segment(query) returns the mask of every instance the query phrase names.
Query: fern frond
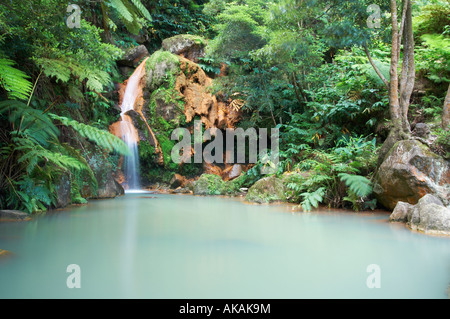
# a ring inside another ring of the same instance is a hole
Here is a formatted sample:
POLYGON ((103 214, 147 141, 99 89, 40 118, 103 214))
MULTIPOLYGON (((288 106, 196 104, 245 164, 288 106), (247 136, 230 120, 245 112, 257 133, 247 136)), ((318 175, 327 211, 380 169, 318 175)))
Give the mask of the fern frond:
POLYGON ((114 8, 120 16, 123 19, 131 23, 133 20, 133 16, 129 11, 122 0, 110 0, 109 2, 110 6, 114 8))
POLYGON ((312 207, 317 208, 319 204, 320 203, 324 200, 324 196, 326 191, 325 187, 322 187, 311 193, 310 192, 304 193, 301 194, 304 200, 300 204, 302 208, 305 212, 308 212, 312 210, 312 207))
POLYGON ((149 12, 146 7, 142 4, 140 0, 131 0, 131 1, 136 8, 142 16, 146 18, 148 21, 152 21, 152 18, 149 12))
POLYGON ((32 83, 28 79, 30 77, 20 70, 13 67, 15 63, 14 61, 8 59, 0 58, 0 86, 4 88, 7 92, 8 98, 13 99, 17 99, 26 100, 29 96, 32 89, 32 83))
POLYGON ((360 197, 364 197, 369 195, 371 194, 373 190, 372 188, 372 184, 370 180, 362 176, 358 175, 354 175, 343 173, 341 173, 338 175, 341 180, 345 182, 346 186, 348 186, 350 190, 360 197))
POLYGON ((121 139, 110 133, 106 131, 98 129, 92 126, 84 124, 74 120, 64 117, 59 116, 55 114, 48 114, 54 120, 60 121, 63 125, 72 127, 76 131, 83 137, 88 139, 109 151, 115 151, 122 155, 129 155, 129 151, 128 147, 121 139))

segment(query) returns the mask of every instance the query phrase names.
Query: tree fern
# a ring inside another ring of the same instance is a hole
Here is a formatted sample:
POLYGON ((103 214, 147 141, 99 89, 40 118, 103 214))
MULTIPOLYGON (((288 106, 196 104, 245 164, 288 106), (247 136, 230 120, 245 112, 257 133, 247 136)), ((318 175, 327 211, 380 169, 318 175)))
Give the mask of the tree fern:
POLYGON ((109 151, 115 151, 123 155, 129 155, 129 151, 128 147, 121 139, 110 133, 96 128, 65 117, 62 117, 55 114, 48 114, 53 119, 59 121, 64 125, 72 127, 79 134, 83 137, 88 139, 109 151))
POLYGON ((338 176, 344 183, 345 181, 346 186, 359 197, 363 197, 367 196, 371 194, 373 190, 371 184, 372 184, 370 180, 365 177, 358 175, 353 175, 344 173, 340 173, 338 176))
POLYGON ((13 99, 20 99, 24 100, 28 98, 30 93, 32 89, 32 83, 28 79, 30 78, 25 73, 13 67, 15 63, 14 61, 8 59, 0 58, 0 86, 7 92, 8 98, 13 99))

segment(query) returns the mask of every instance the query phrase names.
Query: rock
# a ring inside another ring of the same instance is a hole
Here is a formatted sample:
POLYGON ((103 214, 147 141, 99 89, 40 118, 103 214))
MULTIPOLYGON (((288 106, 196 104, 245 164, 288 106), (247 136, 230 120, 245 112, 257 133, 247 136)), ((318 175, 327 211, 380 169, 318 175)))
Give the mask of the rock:
POLYGON ((433 204, 439 206, 444 206, 441 200, 434 196, 430 194, 427 194, 421 198, 416 205, 415 204, 409 212, 407 219, 408 224, 415 224, 419 222, 420 220, 420 213, 425 207, 426 206, 433 204))
POLYGON ((113 198, 124 195, 124 189, 115 179, 113 175, 113 169, 111 165, 104 156, 103 154, 96 154, 89 159, 88 163, 92 170, 97 181, 98 186, 96 195, 90 187, 84 189, 82 194, 84 198, 103 199, 113 198))
POLYGON ((234 179, 240 176, 243 170, 242 167, 242 165, 238 164, 234 164, 234 165, 227 168, 222 172, 222 179, 225 181, 229 181, 234 179))
POLYGON ((450 235, 450 209, 443 206, 438 205, 433 203, 418 207, 417 211, 417 215, 413 219, 408 225, 412 230, 417 230, 429 234, 450 235))
POLYGON ((428 125, 424 123, 417 123, 413 131, 413 134, 424 139, 427 139, 429 136, 431 131, 428 125))
POLYGON ((163 49, 177 55, 182 55, 186 58, 194 62, 198 63, 200 57, 203 57, 205 54, 206 40, 202 37, 185 34, 177 35, 167 39, 163 40, 162 45, 163 49))
POLYGON ((199 195, 221 195, 222 188, 224 183, 220 176, 215 175, 211 174, 202 174, 198 180, 194 183, 194 194, 199 195))
POLYGON ((432 152, 424 145, 418 141, 414 140, 404 140, 396 143, 388 153, 380 167, 375 177, 374 186, 374 193, 378 201, 384 206, 389 209, 394 209, 396 205, 399 201, 407 202, 414 205, 418 202, 420 198, 427 194, 432 194, 439 198, 447 206, 450 200, 450 163, 432 152))
POLYGON ((403 202, 399 201, 396 206, 394 210, 390 216, 389 219, 390 222, 406 222, 409 214, 414 206, 408 203, 403 202))
POLYGON ((412 205, 399 201, 389 219, 392 222, 407 222, 407 225, 410 229, 420 231, 429 234, 450 235, 450 209, 445 207, 440 199, 430 194, 427 194, 420 199, 416 205, 412 205))
POLYGON ((149 56, 149 53, 147 49, 144 45, 139 45, 139 46, 129 49, 125 52, 122 58, 117 63, 122 66, 134 68, 136 68, 139 64, 144 58, 149 56))
POLYGON ((56 185, 55 187, 56 193, 56 203, 54 208, 58 209, 59 208, 64 208, 70 204, 71 202, 71 183, 70 179, 68 175, 64 174, 65 175, 62 175, 59 181, 56 185))
POLYGON ((180 62, 179 57, 169 52, 160 50, 153 53, 147 61, 145 66, 146 74, 146 79, 147 87, 149 91, 154 91, 162 87, 168 88, 171 84, 169 79, 173 79, 177 77, 180 71, 180 62))
POLYGON ((12 253, 11 252, 6 250, 0 249, 0 260, 4 258, 12 256, 12 253))
POLYGON ((254 185, 250 187, 247 194, 245 198, 248 201, 260 203, 267 203, 275 201, 286 201, 285 191, 285 187, 282 180, 275 176, 271 176, 258 180, 254 185))
POLYGON ((185 187, 184 188, 180 187, 176 189, 173 192, 173 193, 178 194, 191 194, 192 192, 189 188, 185 187))
POLYGON ((26 213, 21 211, 13 210, 0 210, 0 222, 2 222, 9 221, 7 222, 14 221, 26 221, 31 220, 30 216, 26 213))
POLYGON ((210 163, 207 163, 206 160, 203 164, 203 173, 206 174, 211 174, 219 176, 222 176, 222 170, 220 167, 210 163))
MULTIPOLYGON (((180 187, 183 188, 185 187, 186 183, 187 182, 185 177, 180 175, 181 174, 174 174, 170 182, 170 187, 174 189, 176 189, 180 187)), ((189 192, 189 189, 188 190, 189 192)))

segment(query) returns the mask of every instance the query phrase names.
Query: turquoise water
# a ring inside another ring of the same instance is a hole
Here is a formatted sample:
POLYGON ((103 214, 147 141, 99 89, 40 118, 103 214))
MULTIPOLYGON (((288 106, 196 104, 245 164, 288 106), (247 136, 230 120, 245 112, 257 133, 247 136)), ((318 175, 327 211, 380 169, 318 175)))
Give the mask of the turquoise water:
POLYGON ((0 224, 0 248, 14 252, 14 256, 0 260, 0 298, 290 298, 448 298, 447 288, 450 282, 450 238, 432 237, 410 231, 402 225, 388 223, 388 214, 359 214, 348 212, 298 213, 287 205, 249 205, 237 199, 175 195, 143 194, 129 194, 112 200, 92 201, 88 205, 48 214, 28 222, 0 224), (79 264, 81 288, 68 289, 66 282, 70 273, 65 271, 70 264, 79 264), (379 265, 379 288, 368 288, 366 281, 368 277, 367 267, 372 264, 379 265))

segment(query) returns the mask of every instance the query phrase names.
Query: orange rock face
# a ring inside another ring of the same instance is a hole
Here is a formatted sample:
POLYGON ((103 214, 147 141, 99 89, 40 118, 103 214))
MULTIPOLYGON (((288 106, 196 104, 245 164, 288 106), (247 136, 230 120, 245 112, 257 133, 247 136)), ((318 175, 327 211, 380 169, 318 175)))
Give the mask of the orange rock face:
POLYGON ((195 116, 199 116, 204 124, 206 129, 213 127, 221 129, 230 128, 234 128, 236 123, 239 121, 242 115, 241 111, 235 109, 231 107, 226 103, 218 100, 216 96, 212 95, 208 90, 212 83, 212 79, 208 77, 204 71, 195 63, 180 56, 180 65, 181 71, 176 81, 176 89, 183 98, 185 102, 184 111, 186 118, 186 122, 189 123, 193 120, 195 116))

